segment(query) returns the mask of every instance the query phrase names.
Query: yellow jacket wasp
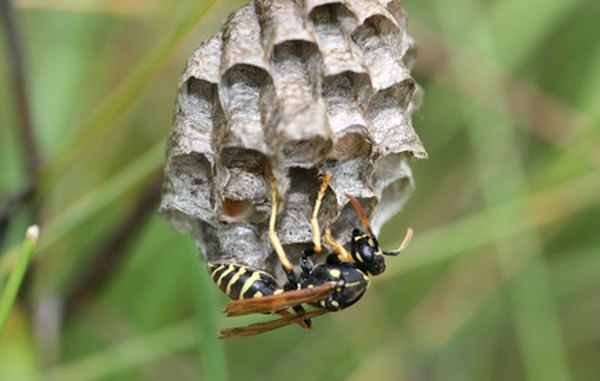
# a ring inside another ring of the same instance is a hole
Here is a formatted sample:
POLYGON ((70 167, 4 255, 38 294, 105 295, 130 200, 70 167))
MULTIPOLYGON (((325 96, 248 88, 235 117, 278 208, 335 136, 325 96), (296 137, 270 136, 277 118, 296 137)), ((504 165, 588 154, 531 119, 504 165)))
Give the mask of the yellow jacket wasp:
POLYGON ((412 228, 408 230, 399 248, 393 251, 382 250, 358 201, 352 196, 346 195, 356 211, 366 232, 357 229, 353 230, 350 243, 350 253, 334 240, 328 228, 325 229, 324 239, 333 250, 323 263, 314 265, 310 257, 322 250, 319 225, 317 217, 324 194, 329 185, 331 174, 326 172, 317 196, 311 220, 313 236, 313 248, 306 250, 300 260, 300 272, 295 271, 286 254, 275 231, 275 226, 277 211, 277 193, 274 179, 271 174, 271 185, 272 207, 269 225, 269 238, 287 276, 288 281, 282 288, 269 273, 245 266, 227 263, 209 263, 208 267, 212 280, 234 301, 227 304, 225 312, 228 316, 237 316, 255 313, 279 313, 283 318, 236 328, 222 330, 220 338, 255 335, 295 323, 307 328, 313 326, 310 318, 347 308, 357 302, 365 292, 369 284, 369 275, 378 275, 385 271, 386 265, 384 256, 395 256, 408 246, 413 234, 412 228), (314 311, 306 312, 301 304, 309 304, 319 308, 314 311), (288 308, 292 308, 297 314, 287 312, 288 308))

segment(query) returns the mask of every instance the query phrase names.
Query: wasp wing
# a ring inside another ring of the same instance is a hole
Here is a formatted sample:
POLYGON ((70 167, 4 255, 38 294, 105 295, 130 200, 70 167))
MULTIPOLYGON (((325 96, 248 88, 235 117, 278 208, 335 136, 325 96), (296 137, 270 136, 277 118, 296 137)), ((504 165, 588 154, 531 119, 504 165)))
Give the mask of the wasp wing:
POLYGON ((291 307, 324 299, 331 295, 337 286, 337 282, 327 282, 317 286, 289 291, 257 298, 234 301, 227 304, 224 311, 227 316, 237 316, 255 313, 273 313, 291 307))
POLYGON ((300 314, 290 314, 278 319, 268 321, 260 323, 257 323, 242 327, 238 327, 222 330, 218 338, 223 339, 244 336, 251 336, 256 335, 292 324, 300 322, 304 320, 322 315, 329 312, 329 311, 321 309, 316 310, 300 314))

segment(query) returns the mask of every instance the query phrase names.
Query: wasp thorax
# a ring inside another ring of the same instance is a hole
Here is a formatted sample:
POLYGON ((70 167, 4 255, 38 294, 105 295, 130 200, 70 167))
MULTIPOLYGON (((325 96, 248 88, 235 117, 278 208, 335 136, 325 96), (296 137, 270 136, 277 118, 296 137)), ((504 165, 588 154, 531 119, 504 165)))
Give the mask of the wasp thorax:
MULTIPOLYGON (((410 74, 416 44, 407 33, 407 16, 399 0, 356 1, 346 0, 332 1, 256 0, 230 14, 221 31, 200 45, 190 58, 179 84, 173 124, 168 146, 161 214, 177 229, 193 237, 208 261, 239 263, 273 274, 280 282, 285 280, 266 235, 271 204, 269 181, 266 168, 272 168, 280 200, 277 230, 283 246, 290 249, 291 261, 297 263, 302 249, 311 246, 310 219, 314 197, 324 171, 332 172, 331 182, 323 201, 319 222, 322 227, 330 226, 334 237, 346 243, 357 217, 344 194, 349 194, 359 199, 372 223, 374 232, 401 207, 414 186, 408 159, 426 157, 426 152, 412 126, 411 115, 416 106, 420 90, 410 74)), ((366 244, 359 255, 369 258, 369 273, 376 274, 386 267, 366 244)))

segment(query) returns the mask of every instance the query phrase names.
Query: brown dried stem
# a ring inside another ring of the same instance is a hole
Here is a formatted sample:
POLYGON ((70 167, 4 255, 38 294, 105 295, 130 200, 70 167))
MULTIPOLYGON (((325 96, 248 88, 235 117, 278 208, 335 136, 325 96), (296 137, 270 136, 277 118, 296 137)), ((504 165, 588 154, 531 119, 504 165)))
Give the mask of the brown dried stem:
POLYGON ((42 161, 42 155, 37 141, 32 123, 29 101, 27 94, 27 84, 24 67, 23 57, 18 32, 18 28, 11 2, 8 0, 0 0, 0 14, 3 20, 8 50, 8 59, 12 68, 12 72, 14 91, 14 98, 16 103, 17 115, 20 124, 19 128, 25 159, 26 159, 31 183, 35 185, 37 182, 37 178, 42 161))

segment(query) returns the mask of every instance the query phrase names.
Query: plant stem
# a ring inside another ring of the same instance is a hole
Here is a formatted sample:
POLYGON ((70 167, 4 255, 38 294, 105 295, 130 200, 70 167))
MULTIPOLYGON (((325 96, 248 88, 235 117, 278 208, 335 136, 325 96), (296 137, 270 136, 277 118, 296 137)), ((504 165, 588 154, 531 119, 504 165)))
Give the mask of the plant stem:
POLYGON ((10 275, 1 297, 0 302, 0 336, 2 333, 6 322, 25 274, 28 264, 36 245, 39 234, 39 229, 36 225, 32 225, 27 230, 25 238, 22 245, 20 255, 10 275))

